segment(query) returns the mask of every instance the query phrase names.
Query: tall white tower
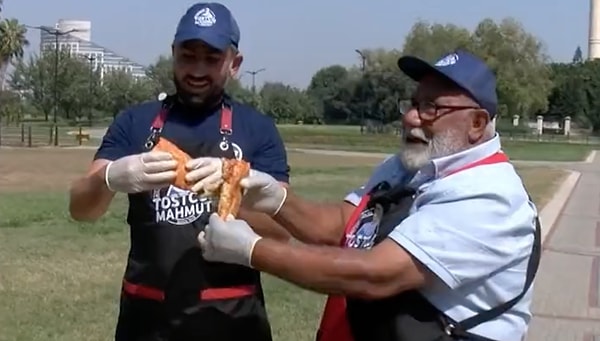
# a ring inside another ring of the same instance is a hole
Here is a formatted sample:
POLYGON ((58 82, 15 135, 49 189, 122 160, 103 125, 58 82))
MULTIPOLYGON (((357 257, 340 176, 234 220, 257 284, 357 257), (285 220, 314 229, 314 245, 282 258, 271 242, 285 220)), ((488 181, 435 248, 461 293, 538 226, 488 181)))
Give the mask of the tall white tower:
POLYGON ((600 58, 600 0, 590 0, 589 26, 588 55, 588 59, 595 59, 600 58))

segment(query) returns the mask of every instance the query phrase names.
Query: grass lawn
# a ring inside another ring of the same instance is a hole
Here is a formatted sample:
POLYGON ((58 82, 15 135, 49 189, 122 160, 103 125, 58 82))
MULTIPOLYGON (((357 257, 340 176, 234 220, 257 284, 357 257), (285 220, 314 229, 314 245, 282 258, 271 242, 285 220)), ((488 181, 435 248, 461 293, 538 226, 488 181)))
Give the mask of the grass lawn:
MULTIPOLYGON (((344 126, 331 128, 320 126, 301 126, 286 125, 278 127, 287 147, 313 149, 346 150, 352 151, 386 153, 392 153, 397 152, 399 137, 393 134, 379 135, 369 134, 361 135, 358 127, 353 127, 344 126)), ((502 139, 503 148, 510 158, 515 160, 548 161, 580 161, 585 159, 589 152, 595 148, 599 148, 598 145, 554 142, 511 141, 507 136, 502 139)))
MULTIPOLYGON (((93 151, 42 149, 16 150, 2 149, 0 153, 0 160, 11 160, 0 164, 0 274, 0 341, 79 341, 112 340, 122 275, 129 241, 125 220, 125 197, 119 196, 106 217, 94 225, 76 223, 68 219, 66 190, 71 179, 85 170, 93 151)), ((339 200, 348 189, 361 183, 368 175, 372 166, 380 159, 360 157, 338 157, 327 155, 289 154, 293 172, 292 184, 298 192, 316 199, 339 200)), ((324 297, 297 288, 269 276, 264 276, 268 307, 276 341, 313 341, 324 297)), ((537 168, 524 168, 519 170, 540 208, 550 195, 563 173, 557 169, 537 168)))

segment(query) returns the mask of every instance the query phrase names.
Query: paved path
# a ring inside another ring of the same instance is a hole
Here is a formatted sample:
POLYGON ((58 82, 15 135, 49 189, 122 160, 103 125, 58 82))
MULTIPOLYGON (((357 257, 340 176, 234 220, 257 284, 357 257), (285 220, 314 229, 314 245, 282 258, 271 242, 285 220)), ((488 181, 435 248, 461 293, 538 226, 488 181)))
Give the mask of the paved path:
POLYGON ((543 226, 550 231, 544 242, 544 249, 540 267, 535 284, 533 309, 534 316, 526 341, 600 341, 600 304, 599 300, 600 262, 600 156, 589 163, 575 163, 563 164, 564 168, 580 172, 581 176, 553 227, 543 226))

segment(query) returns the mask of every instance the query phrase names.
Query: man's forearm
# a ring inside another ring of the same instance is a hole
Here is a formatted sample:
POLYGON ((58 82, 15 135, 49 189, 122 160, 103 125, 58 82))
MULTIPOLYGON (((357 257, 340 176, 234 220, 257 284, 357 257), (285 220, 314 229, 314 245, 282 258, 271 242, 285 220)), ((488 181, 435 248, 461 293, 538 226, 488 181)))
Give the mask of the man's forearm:
POLYGON ((107 162, 95 165, 86 176, 78 179, 72 184, 70 191, 70 200, 69 209, 71 217, 78 221, 94 221, 101 217, 107 210, 114 195, 106 186, 104 179, 104 173, 107 162))
POLYGON ((273 240, 261 239, 255 245, 252 258, 252 266, 257 270, 269 273, 306 289, 325 294, 337 294, 361 298, 376 298, 381 295, 382 291, 386 291, 385 287, 387 278, 381 278, 377 276, 377 265, 369 263, 368 250, 346 249, 329 246, 319 246, 292 244, 284 244, 273 240))
POLYGON ((280 225, 267 215, 262 213, 251 211, 242 207, 239 212, 238 217, 239 219, 244 220, 252 227, 255 232, 261 236, 275 239, 283 242, 287 242, 291 239, 291 235, 280 225))
POLYGON ((300 240, 307 243, 319 244, 338 245, 342 236, 346 220, 353 209, 351 205, 343 202, 337 203, 322 203, 310 202, 299 197, 288 191, 288 195, 286 200, 277 215, 274 216, 274 220, 280 224, 295 237, 300 240))

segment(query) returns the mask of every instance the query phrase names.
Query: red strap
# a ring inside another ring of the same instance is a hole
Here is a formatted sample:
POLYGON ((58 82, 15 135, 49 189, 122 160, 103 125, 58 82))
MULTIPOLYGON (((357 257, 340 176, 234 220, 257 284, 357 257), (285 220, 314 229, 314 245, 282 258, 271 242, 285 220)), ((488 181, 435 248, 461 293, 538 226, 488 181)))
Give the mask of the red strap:
POLYGON ((123 291, 128 294, 132 296, 151 300, 158 301, 163 301, 165 296, 163 291, 158 289, 146 286, 131 283, 125 280, 123 282, 123 291))
MULTIPOLYGON (((199 298, 202 300, 219 300, 237 298, 253 295, 256 291, 256 287, 252 285, 245 286, 237 286, 221 288, 211 288, 199 291, 199 298)), ((129 295, 140 298, 156 301, 164 301, 165 295, 162 290, 144 285, 134 284, 124 280, 123 283, 123 291, 129 295)))
POLYGON ((487 157, 461 167, 450 172, 444 175, 447 176, 452 175, 465 170, 479 166, 500 163, 509 161, 509 159, 505 153, 501 152, 496 153, 491 155, 487 157))
MULTIPOLYGON (((232 111, 230 107, 226 105, 223 105, 221 112, 220 132, 223 134, 231 135, 232 131, 232 111)), ((164 126, 168 113, 168 109, 163 107, 154 119, 152 123, 152 129, 157 130, 161 130, 164 126)))
POLYGON ((151 127, 155 130, 161 130, 163 127, 167 117, 168 111, 167 109, 163 107, 154 119, 151 127))
POLYGON ((222 288, 211 288, 200 291, 200 300, 218 300, 223 299, 238 298, 253 295, 256 291, 255 286, 251 285, 241 286, 222 288))
POLYGON ((232 131, 232 111, 230 107, 225 105, 224 105, 221 111, 221 115, 220 132, 223 134, 231 135, 232 131))

